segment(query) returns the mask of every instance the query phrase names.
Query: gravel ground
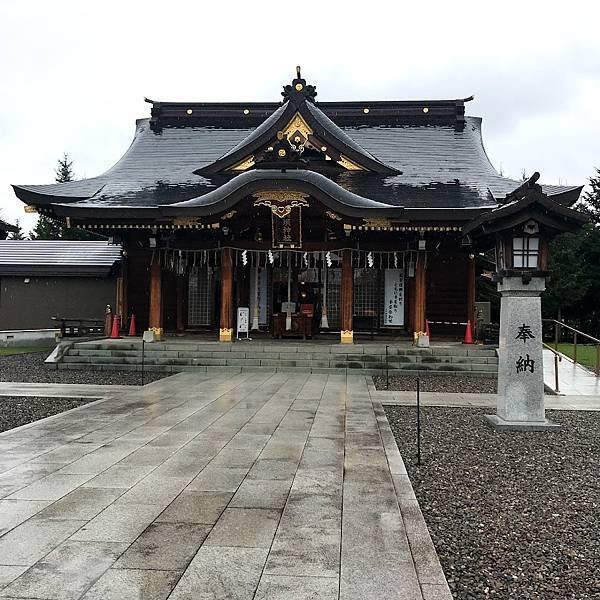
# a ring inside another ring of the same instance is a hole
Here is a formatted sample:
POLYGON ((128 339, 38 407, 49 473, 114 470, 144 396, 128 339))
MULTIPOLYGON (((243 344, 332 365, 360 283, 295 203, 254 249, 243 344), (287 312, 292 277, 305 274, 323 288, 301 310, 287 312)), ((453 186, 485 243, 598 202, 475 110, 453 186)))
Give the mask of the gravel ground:
POLYGON ((454 596, 463 600, 486 599, 586 600, 600 598, 600 412, 547 411, 548 417, 562 425, 560 432, 528 433, 496 433, 482 422, 485 410, 456 408, 422 408, 422 464, 417 468, 415 460, 415 407, 388 407, 386 412, 454 596))
MULTIPOLYGON (((128 371, 63 370, 50 369, 43 364, 49 352, 36 352, 35 353, 19 354, 0 357, 0 381, 43 383, 103 384, 136 385, 141 385, 141 373, 128 371)), ((167 377, 169 373, 146 372, 144 376, 144 382, 148 383, 167 377)))
POLYGON ((42 397, 0 397, 0 432, 8 430, 82 405, 97 399, 52 398, 42 397))
MULTIPOLYGON (((497 379, 493 377, 472 377, 456 375, 448 376, 426 376, 420 376, 420 391, 435 392, 460 393, 496 393, 497 389, 497 379)), ((400 376, 391 376, 389 379, 389 388, 386 388, 386 381, 385 377, 377 376, 373 378, 377 390, 410 391, 416 391, 416 376, 406 375, 400 376)))

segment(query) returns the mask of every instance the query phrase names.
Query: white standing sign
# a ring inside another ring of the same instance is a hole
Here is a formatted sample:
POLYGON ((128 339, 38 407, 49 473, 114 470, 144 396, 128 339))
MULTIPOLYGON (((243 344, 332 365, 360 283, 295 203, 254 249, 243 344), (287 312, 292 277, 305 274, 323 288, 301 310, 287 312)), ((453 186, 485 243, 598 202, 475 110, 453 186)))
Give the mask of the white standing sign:
POLYGON ((384 326, 404 326, 404 269, 385 269, 384 315, 384 326))
POLYGON ((255 317, 257 312, 256 305, 258 305, 258 323, 261 325, 267 325, 268 323, 267 304, 268 294, 268 276, 267 269, 263 268, 258 268, 251 273, 251 309, 253 317, 255 317))
POLYGON ((249 317, 250 311, 248 307, 238 307, 237 322, 237 336, 239 340, 240 333, 245 333, 248 338, 249 326, 249 317))

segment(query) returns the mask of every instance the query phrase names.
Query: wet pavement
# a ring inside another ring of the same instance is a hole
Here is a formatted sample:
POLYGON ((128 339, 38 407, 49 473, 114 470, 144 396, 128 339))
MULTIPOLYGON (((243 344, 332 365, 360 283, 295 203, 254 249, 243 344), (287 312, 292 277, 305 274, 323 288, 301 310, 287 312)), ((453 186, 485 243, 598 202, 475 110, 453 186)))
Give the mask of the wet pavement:
POLYGON ((124 391, 108 398, 0 435, 0 597, 52 599, 272 599, 355 600, 367 598, 445 600, 451 598, 430 538, 381 404, 364 376, 270 373, 215 375, 183 373, 141 388, 124 391))

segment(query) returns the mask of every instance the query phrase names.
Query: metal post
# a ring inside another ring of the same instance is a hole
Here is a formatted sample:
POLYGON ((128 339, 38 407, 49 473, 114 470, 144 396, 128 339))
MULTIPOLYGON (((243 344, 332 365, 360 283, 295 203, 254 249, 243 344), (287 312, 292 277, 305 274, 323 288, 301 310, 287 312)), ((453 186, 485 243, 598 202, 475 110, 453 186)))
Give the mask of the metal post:
POLYGON ((577 332, 575 332, 574 335, 574 348, 573 359, 575 365, 577 362, 577 332))
POLYGON ((599 343, 596 347, 596 376, 600 378, 600 345, 599 343))
POLYGON ((388 345, 385 346, 386 354, 386 390, 389 390, 389 372, 388 353, 388 345))
POLYGON ((555 350, 558 351, 558 347, 560 334, 560 324, 557 320, 555 323, 555 350))
POLYGON ((144 377, 145 357, 145 341, 142 337, 142 355, 141 376, 141 382, 142 388, 144 385, 144 377))
POLYGON ((416 385, 417 397, 417 465, 420 466, 421 464, 421 433, 420 410, 420 379, 421 378, 417 377, 416 385))
POLYGON ((559 368, 558 364, 559 362, 559 358, 558 354, 554 354, 555 377, 555 392, 559 394, 559 368))

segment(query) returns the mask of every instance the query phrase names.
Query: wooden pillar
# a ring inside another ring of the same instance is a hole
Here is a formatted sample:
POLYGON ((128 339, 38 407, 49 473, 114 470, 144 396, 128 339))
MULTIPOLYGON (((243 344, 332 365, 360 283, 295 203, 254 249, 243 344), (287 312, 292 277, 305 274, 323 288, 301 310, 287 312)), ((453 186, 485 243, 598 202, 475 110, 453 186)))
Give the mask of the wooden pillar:
POLYGON ((221 257, 221 297, 219 342, 231 342, 233 335, 233 271, 231 249, 223 247, 221 257))
POLYGON ((162 286, 162 268, 158 258, 158 254, 154 254, 151 264, 150 271, 150 296, 149 319, 149 329, 153 329, 158 337, 162 336, 163 332, 163 309, 162 286))
POLYGON ((128 302, 128 262, 126 253, 123 253, 121 260, 121 272, 117 280, 116 314, 121 315, 121 328, 125 330, 129 323, 128 302))
POLYGON ((425 252, 418 251, 415 269, 413 303, 413 313, 412 324, 414 332, 421 331, 425 331, 426 307, 426 263, 427 257, 425 252))
POLYGON ((176 328, 177 332, 182 332, 185 328, 184 316, 185 298, 185 281, 183 276, 177 274, 176 281, 176 328))
POLYGON ((476 287, 475 283, 476 281, 475 262, 474 258, 467 257, 467 320, 471 320, 471 325, 475 327, 475 309, 476 287))
POLYGON ((341 295, 341 338, 340 340, 342 344, 353 344, 353 290, 354 282, 352 262, 352 250, 343 249, 342 266, 341 295))

